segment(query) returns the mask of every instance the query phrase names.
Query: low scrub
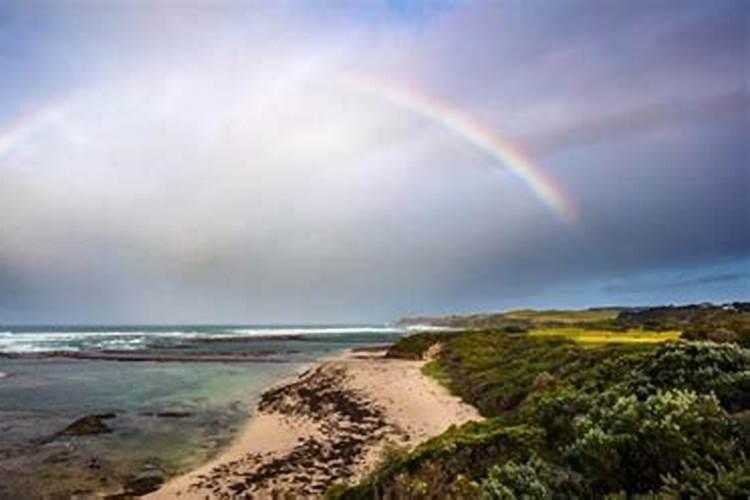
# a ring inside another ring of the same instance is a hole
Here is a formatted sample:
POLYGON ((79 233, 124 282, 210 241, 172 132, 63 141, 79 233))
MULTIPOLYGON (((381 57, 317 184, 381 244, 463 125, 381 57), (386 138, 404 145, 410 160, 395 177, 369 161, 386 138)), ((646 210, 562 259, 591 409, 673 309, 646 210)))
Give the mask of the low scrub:
POLYGON ((464 400, 476 406, 488 420, 452 429, 409 452, 394 453, 377 471, 356 487, 338 487, 330 496, 345 499, 429 499, 446 498, 523 499, 570 498, 626 498, 641 495, 662 498, 748 498, 750 494, 750 464, 744 452, 750 443, 750 351, 738 344, 682 341, 659 343, 604 344, 591 349, 567 337, 487 331, 445 335, 425 334, 404 343, 398 350, 420 357, 438 340, 442 347, 439 357, 426 366, 425 372, 435 376, 464 400))
POLYGON ((432 439, 416 448, 412 453, 392 452, 372 475, 360 484, 350 488, 334 487, 328 497, 349 500, 383 498, 442 499, 447 498, 464 498, 478 494, 480 481, 490 467, 496 464, 499 459, 524 461, 529 458, 532 451, 540 446, 544 436, 540 429, 527 426, 504 426, 499 421, 490 419, 482 422, 472 422, 459 427, 453 427, 440 436, 432 439))

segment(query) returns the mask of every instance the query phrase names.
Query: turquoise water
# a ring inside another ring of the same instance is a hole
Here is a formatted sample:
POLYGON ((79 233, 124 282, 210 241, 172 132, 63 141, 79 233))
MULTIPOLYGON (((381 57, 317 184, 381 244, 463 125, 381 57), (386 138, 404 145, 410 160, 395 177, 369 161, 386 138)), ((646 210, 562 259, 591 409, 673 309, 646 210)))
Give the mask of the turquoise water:
POLYGON ((317 359, 348 348, 390 343, 404 333, 399 330, 379 327, 185 327, 130 328, 54 327, 14 329, 0 327, 5 333, 1 344, 0 371, 6 375, 0 378, 0 470, 12 470, 17 492, 40 485, 32 479, 43 473, 54 479, 45 482, 44 493, 97 490, 98 485, 109 486, 146 470, 156 468, 167 476, 195 467, 220 451, 229 442, 251 413, 258 398, 265 389, 317 359), (247 362, 235 363, 207 362, 129 362, 73 359, 43 356, 47 351, 115 351, 124 351, 232 354, 252 352, 258 355, 247 362), (79 417, 112 412, 116 417, 105 421, 113 432, 92 436, 60 437, 55 434, 79 417), (156 416, 164 412, 179 412, 180 418, 156 416))
POLYGON ((235 364, 209 363, 128 363, 63 359, 33 360, 0 360, 0 369, 9 374, 0 383, 0 419, 4 431, 0 436, 0 444, 20 443, 44 436, 43 420, 49 420, 50 425, 46 432, 54 432, 59 425, 88 414, 114 412, 119 416, 110 423, 117 430, 132 432, 126 422, 147 413, 170 411, 190 412, 197 417, 181 419, 180 426, 201 424, 197 420, 222 411, 246 414, 251 408, 252 401, 262 390, 280 379, 293 373, 300 365, 291 363, 235 364), (39 421, 39 427, 30 431, 13 428, 12 423, 1 416, 12 413, 30 416, 39 421))

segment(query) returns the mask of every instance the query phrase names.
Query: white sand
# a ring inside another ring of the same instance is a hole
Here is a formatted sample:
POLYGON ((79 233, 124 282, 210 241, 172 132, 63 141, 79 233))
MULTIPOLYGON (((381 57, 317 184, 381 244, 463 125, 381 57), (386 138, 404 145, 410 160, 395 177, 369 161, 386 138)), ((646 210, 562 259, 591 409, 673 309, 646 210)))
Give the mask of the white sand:
MULTIPOLYGON (((315 467, 320 466, 324 472, 314 474, 308 481, 319 481, 327 486, 333 478, 337 481, 356 481, 374 468, 381 457, 384 447, 394 444, 411 449, 428 438, 439 434, 452 425, 480 419, 477 410, 462 402, 437 383, 420 372, 424 362, 386 359, 379 355, 352 355, 319 364, 323 374, 335 374, 340 377, 335 384, 369 407, 376 408, 386 425, 378 427, 368 438, 367 443, 354 459, 355 463, 347 469, 346 477, 337 477, 335 465, 326 463, 326 457, 316 459, 315 467), (334 472, 326 474, 325 470, 330 466, 334 472)), ((159 490, 146 497, 153 499, 175 499, 236 498, 242 495, 228 488, 241 478, 276 459, 281 461, 306 439, 316 440, 326 445, 345 438, 347 427, 338 420, 331 425, 331 417, 322 411, 314 415, 265 410, 258 411, 229 448, 215 459, 197 469, 169 481, 159 490), (195 487, 205 477, 212 477, 210 486, 195 487)), ((263 478, 262 484, 246 480, 254 489, 251 498, 270 498, 272 489, 297 497, 316 497, 320 493, 300 493, 288 473, 263 478)), ((314 390, 320 379, 312 378, 302 383, 314 390)), ((294 408, 295 402, 290 400, 290 408, 294 408)))

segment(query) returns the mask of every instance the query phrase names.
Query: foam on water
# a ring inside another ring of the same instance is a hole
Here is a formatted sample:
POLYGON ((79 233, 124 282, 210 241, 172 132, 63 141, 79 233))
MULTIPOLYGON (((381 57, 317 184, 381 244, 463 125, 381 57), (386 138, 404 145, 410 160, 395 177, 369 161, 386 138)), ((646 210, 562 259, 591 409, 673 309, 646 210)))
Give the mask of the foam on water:
MULTIPOLYGON (((23 327, 16 330, 0 331, 0 352, 10 353, 93 350, 134 350, 157 346, 171 346, 178 345, 184 340, 207 339, 222 339, 240 337, 265 338, 273 339, 278 337, 311 335, 336 337, 354 334, 396 334, 406 332, 404 328, 377 325, 367 326, 282 326, 278 327, 249 325, 247 326, 187 327, 170 330, 163 327, 143 327, 108 329, 88 329, 84 327, 48 327, 35 330, 31 327, 23 327)), ((411 327, 407 330, 419 329, 419 327, 411 327)))
POLYGON ((280 336, 314 334, 346 334, 369 333, 398 333, 404 330, 400 328, 390 327, 367 326, 365 327, 310 327, 288 328, 277 328, 273 329, 265 328, 248 328, 232 329, 230 334, 224 334, 212 335, 212 337, 233 336, 241 335, 242 336, 280 336))
POLYGON ((443 332, 458 331, 462 330, 462 328, 446 326, 440 326, 424 324, 417 324, 413 325, 406 326, 406 330, 410 332, 443 332))

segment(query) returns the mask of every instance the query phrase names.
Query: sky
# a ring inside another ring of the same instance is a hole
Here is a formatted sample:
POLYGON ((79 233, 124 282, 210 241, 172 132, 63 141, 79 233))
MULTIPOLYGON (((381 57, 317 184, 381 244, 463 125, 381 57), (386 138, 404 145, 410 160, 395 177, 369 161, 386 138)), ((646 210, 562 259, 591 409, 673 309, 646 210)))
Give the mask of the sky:
POLYGON ((520 0, 360 1, 30 1, 0 0, 0 323, 233 323, 386 322, 407 315, 494 311, 522 307, 553 308, 750 300, 750 3, 743 0, 565 1, 520 0))

